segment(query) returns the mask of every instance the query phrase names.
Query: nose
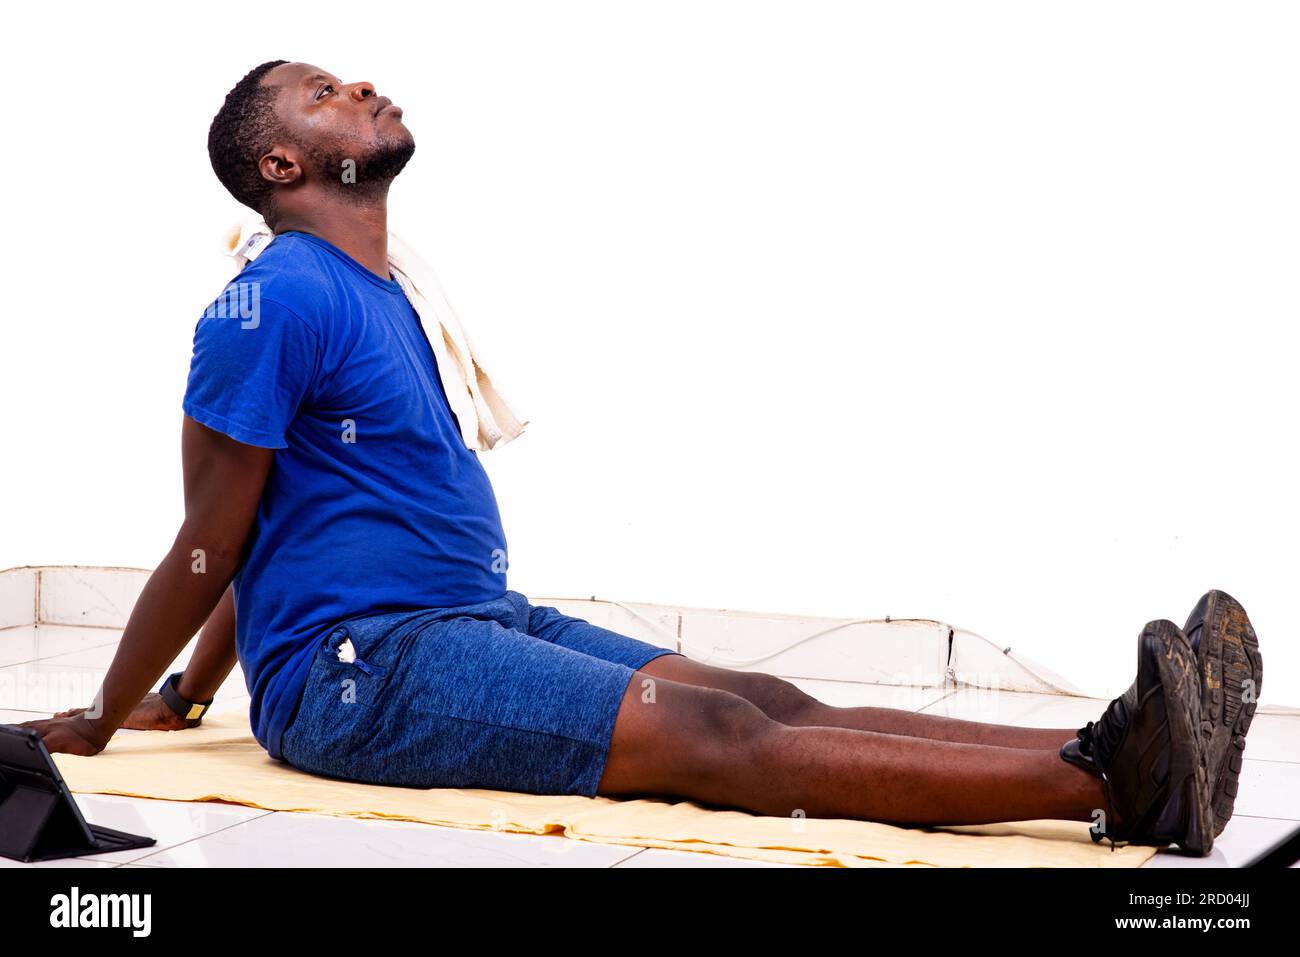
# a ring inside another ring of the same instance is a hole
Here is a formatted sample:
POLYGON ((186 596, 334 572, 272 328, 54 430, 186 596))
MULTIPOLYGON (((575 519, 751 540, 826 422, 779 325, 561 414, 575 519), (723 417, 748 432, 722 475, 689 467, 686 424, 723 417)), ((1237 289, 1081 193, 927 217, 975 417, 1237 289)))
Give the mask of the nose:
POLYGON ((349 95, 355 100, 360 101, 376 96, 376 91, 374 85, 366 81, 362 81, 351 85, 349 95))

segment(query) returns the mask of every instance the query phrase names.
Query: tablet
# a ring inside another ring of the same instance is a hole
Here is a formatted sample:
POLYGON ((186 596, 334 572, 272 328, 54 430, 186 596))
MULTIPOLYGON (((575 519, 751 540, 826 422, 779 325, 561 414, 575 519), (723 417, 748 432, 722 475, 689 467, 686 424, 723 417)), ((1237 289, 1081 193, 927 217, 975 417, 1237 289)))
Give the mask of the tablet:
POLYGON ((39 733, 13 725, 0 724, 0 856, 26 862, 42 861, 153 846, 155 838, 125 833, 86 822, 45 746, 39 733))

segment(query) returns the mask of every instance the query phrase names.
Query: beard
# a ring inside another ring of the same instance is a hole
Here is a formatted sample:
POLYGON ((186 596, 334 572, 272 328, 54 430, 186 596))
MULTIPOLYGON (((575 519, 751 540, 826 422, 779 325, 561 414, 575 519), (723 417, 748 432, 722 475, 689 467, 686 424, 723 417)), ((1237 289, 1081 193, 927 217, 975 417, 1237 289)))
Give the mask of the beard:
POLYGON ((312 162, 323 182, 332 183, 341 193, 359 198, 366 198, 385 193, 393 180, 403 170, 415 151, 414 139, 408 133, 405 137, 388 136, 373 144, 365 151, 338 147, 310 152, 312 162))

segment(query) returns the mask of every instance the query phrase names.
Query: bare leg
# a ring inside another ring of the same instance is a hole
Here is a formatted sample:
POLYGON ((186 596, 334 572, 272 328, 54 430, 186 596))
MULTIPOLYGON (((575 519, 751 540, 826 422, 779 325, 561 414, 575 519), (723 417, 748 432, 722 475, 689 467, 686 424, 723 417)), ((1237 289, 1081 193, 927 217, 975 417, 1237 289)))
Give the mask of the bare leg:
POLYGON ((1075 729, 1043 729, 989 724, 879 707, 836 707, 819 701, 784 679, 762 673, 739 671, 703 664, 681 656, 663 656, 648 663, 642 670, 647 675, 693 685, 729 691, 751 702, 773 720, 794 727, 825 727, 869 731, 959 743, 988 745, 1006 748, 1058 751, 1063 743, 1075 736, 1075 729))
POLYGON ((855 818, 899 824, 967 824, 1036 819, 1092 821, 1094 809, 1105 808, 1100 779, 1065 762, 1049 751, 985 746, 830 727, 792 727, 771 719, 752 703, 730 692, 654 678, 645 671, 636 672, 623 699, 599 793, 612 796, 649 795, 678 797, 770 815, 855 818))

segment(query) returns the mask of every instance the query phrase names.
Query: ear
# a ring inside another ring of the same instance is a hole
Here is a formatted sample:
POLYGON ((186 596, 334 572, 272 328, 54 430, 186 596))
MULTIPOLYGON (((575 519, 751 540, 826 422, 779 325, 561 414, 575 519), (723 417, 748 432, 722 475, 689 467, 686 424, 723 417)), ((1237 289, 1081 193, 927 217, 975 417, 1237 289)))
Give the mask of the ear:
POLYGON ((302 167, 297 163, 293 150, 278 146, 260 158, 259 163, 259 168, 262 178, 277 185, 287 185, 297 182, 302 176, 302 167))

